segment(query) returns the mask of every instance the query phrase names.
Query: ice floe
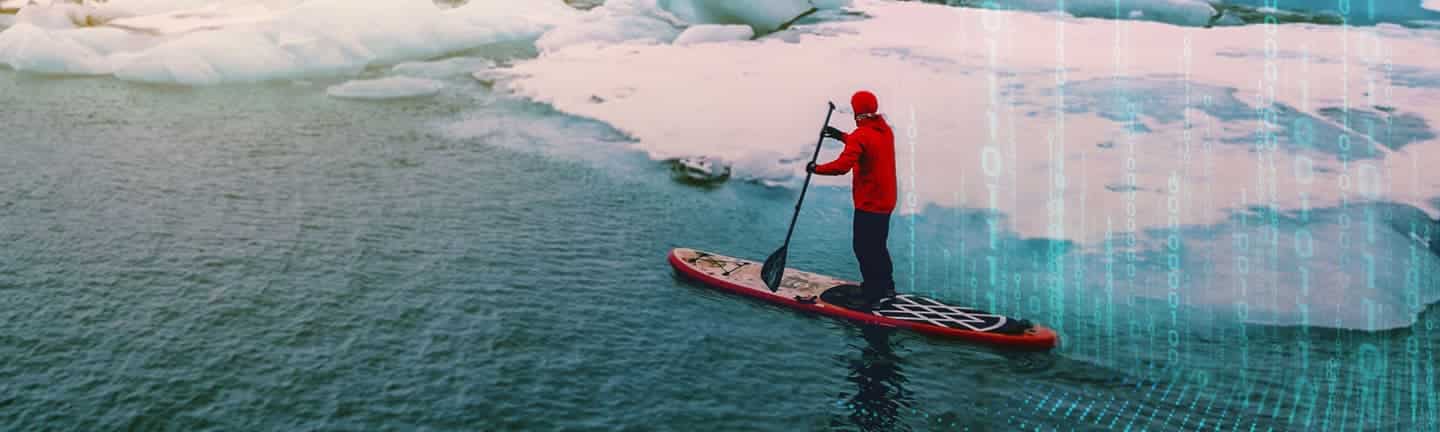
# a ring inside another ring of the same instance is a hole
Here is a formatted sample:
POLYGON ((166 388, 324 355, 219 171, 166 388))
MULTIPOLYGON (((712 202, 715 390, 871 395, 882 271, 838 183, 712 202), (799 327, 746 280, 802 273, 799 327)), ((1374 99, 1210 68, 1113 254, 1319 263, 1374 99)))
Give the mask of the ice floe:
POLYGON ((534 39, 554 27, 581 14, 558 0, 548 1, 497 0, 477 2, 445 10, 426 0, 334 0, 286 1, 114 0, 98 4, 56 4, 25 6, 16 17, 17 23, 0 33, 0 64, 32 73, 114 75, 125 80, 194 85, 353 75, 368 67, 432 58, 497 42, 534 39))

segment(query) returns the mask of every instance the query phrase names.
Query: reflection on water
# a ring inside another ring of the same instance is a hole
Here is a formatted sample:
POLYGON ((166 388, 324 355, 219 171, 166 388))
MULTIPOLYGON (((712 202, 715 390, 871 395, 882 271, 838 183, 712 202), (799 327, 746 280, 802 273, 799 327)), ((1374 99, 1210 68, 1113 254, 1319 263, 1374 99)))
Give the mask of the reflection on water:
MULTIPOLYGON (((850 372, 847 380, 855 385, 853 392, 841 393, 841 406, 847 409, 848 422, 861 431, 907 431, 912 429, 901 420, 902 409, 911 407, 913 402, 905 387, 908 381, 903 372, 903 359, 895 353, 899 343, 890 337, 895 333, 895 329, 867 326, 860 326, 859 333, 864 342, 864 346, 850 345, 858 351, 835 356, 836 361, 847 367, 850 372)), ((832 422, 832 427, 842 427, 843 422, 838 419, 832 422)))

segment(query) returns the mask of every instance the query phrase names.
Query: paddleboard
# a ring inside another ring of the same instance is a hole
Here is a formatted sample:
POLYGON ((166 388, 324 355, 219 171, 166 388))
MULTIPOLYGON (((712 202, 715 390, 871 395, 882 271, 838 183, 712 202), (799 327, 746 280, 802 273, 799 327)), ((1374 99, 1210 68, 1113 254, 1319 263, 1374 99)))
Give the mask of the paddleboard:
POLYGON ((1009 348, 1042 350, 1053 348, 1059 339, 1053 330, 1026 320, 991 313, 975 308, 952 305, 931 298, 913 294, 901 294, 882 299, 867 311, 858 303, 859 286, 854 282, 814 273, 788 268, 777 291, 771 292, 760 277, 762 263, 688 248, 678 248, 671 251, 668 262, 682 275, 711 287, 792 308, 869 324, 904 329, 926 334, 1009 348))

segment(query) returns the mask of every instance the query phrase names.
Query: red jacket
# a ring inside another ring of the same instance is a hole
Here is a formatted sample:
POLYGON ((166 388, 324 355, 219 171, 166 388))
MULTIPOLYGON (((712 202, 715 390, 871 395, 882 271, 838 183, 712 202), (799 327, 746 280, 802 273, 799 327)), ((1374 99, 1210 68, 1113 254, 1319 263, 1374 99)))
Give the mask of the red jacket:
POLYGON ((882 117, 876 116, 858 120, 856 130, 844 136, 845 147, 841 155, 834 161, 817 166, 814 173, 824 175, 844 175, 854 167, 856 171, 853 177, 853 200, 857 210, 875 213, 891 213, 896 205, 896 182, 893 131, 882 117))

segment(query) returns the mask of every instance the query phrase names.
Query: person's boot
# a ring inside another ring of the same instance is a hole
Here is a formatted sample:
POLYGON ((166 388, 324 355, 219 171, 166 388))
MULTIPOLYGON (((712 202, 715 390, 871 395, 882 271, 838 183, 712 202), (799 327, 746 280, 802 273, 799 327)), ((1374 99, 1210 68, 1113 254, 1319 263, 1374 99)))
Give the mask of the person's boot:
POLYGON ((871 285, 867 285, 862 282, 862 293, 861 297, 863 301, 863 311, 868 312, 874 310, 880 301, 893 295, 893 288, 888 289, 871 285))
POLYGON ((850 309, 860 311, 868 311, 865 309, 868 304, 863 287, 859 285, 846 284, 833 287, 822 292, 819 297, 826 302, 850 309))

